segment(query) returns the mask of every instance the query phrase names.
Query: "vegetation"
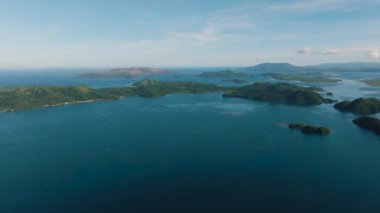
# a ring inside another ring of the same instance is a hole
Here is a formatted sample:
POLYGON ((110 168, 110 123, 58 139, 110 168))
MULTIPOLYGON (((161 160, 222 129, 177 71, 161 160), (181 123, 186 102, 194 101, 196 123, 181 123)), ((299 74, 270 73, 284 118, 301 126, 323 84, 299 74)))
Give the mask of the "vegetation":
POLYGON ((0 111, 8 111, 19 110, 38 107, 55 105, 68 103, 73 102, 93 101, 98 100, 109 100, 116 99, 119 97, 112 94, 105 93, 101 91, 91 89, 85 86, 64 86, 60 87, 48 86, 30 86, 26 87, 22 87, 5 89, 0 90, 0 111))
POLYGON ((287 63, 265 63, 254 66, 245 69, 249 71, 260 72, 268 73, 266 72, 288 73, 292 72, 293 73, 308 73, 329 72, 376 72, 380 72, 380 67, 379 63, 354 63, 332 64, 325 64, 314 66, 295 66, 291 64, 287 63))
POLYGON ((371 131, 380 136, 380 119, 375 118, 371 117, 368 117, 364 116, 366 117, 361 117, 357 119, 353 120, 353 124, 354 123, 358 126, 364 129, 371 131))
POLYGON ((244 86, 238 88, 232 89, 224 94, 223 93, 223 97, 233 97, 247 99, 252 100, 265 101, 279 103, 291 104, 303 106, 310 105, 318 105, 324 103, 331 103, 335 101, 331 99, 324 99, 321 95, 317 93, 320 89, 315 87, 302 87, 289 84, 285 83, 279 83, 275 84, 269 83, 255 83, 250 85, 244 86))
POLYGON ((359 98, 352 101, 343 101, 338 103, 334 105, 334 108, 343 112, 351 112, 360 115, 364 115, 375 114, 380 112, 380 100, 375 98, 359 98))
POLYGON ((130 96, 144 97, 148 98, 161 96, 174 93, 190 93, 197 94, 211 92, 222 91, 226 89, 226 88, 210 84, 187 82, 165 82, 153 80, 143 80, 143 81, 136 83, 131 87, 110 88, 100 89, 92 89, 86 86, 63 86, 59 87, 55 86, 32 86, 4 89, 0 90, 0 111, 15 111, 33 108, 48 106, 60 105, 72 103, 88 102, 102 100, 115 100, 121 97, 130 96))
POLYGON ((333 79, 328 76, 322 74, 314 73, 310 74, 310 73, 288 74, 272 73, 268 73, 265 75, 268 75, 272 77, 273 79, 287 81, 297 81, 309 83, 336 83, 340 81, 339 79, 333 79))
POLYGON ((239 79, 228 79, 223 81, 228 81, 241 84, 248 83, 250 82, 245 80, 239 79))
POLYGON ((227 88, 211 84, 190 82, 166 82, 155 80, 148 79, 135 83, 132 87, 112 88, 100 89, 100 91, 114 95, 123 96, 131 96, 146 97, 146 98, 163 96, 168 94, 179 93, 186 93, 197 94, 213 92, 223 91, 227 89, 227 88))
POLYGON ((308 125, 298 124, 289 124, 289 129, 296 129, 300 131, 305 134, 313 134, 324 135, 328 135, 330 134, 330 130, 328 128, 324 127, 316 127, 308 125))
POLYGON ((367 85, 380 87, 380 79, 374 79, 372 80, 363 80, 362 82, 366 83, 367 85))
POLYGON ((242 72, 234 72, 230 70, 223 70, 225 71, 213 72, 204 72, 198 75, 198 77, 209 78, 240 78, 249 77, 252 75, 242 72))

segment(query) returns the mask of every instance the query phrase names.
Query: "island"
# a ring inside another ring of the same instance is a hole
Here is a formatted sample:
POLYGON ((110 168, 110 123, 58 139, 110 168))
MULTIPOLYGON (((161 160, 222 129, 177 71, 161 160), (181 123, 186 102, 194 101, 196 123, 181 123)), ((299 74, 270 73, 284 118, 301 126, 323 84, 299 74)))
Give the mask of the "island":
POLYGON ((380 87, 380 79, 374 79, 372 80, 365 80, 361 81, 363 82, 370 86, 380 87))
POLYGON ((76 78, 83 79, 93 79, 112 78, 133 78, 145 75, 149 75, 166 74, 173 73, 169 71, 161 69, 145 67, 132 67, 128 68, 119 68, 107 70, 99 72, 86 73, 76 76, 76 78))
POLYGON ((272 102, 275 103, 282 103, 296 105, 301 106, 318 105, 324 103, 332 103, 336 102, 335 100, 324 98, 316 92, 322 89, 315 87, 304 87, 293 85, 286 83, 271 83, 265 82, 263 83, 254 83, 250 85, 240 87, 232 89, 224 93, 222 97, 229 98, 240 98, 252 100, 272 102))
POLYGON ((12 88, 4 88, 0 90, 0 112, 8 112, 24 110, 34 108, 54 106, 81 103, 110 100, 117 100, 123 97, 139 97, 150 98, 162 96, 169 94, 180 93, 186 93, 197 94, 213 92, 222 92, 230 88, 210 84, 189 82, 167 82, 147 79, 149 80, 143 80, 128 87, 94 89, 84 85, 74 86, 28 86, 12 88))
POLYGON ((243 69, 247 71, 267 73, 269 72, 282 73, 293 73, 297 74, 304 73, 309 73, 311 74, 316 73, 339 72, 365 72, 380 73, 380 67, 379 63, 354 63, 328 64, 324 64, 313 66, 297 66, 287 63, 263 63, 255 66, 247 67, 243 69))
POLYGON ((357 119, 353 120, 353 123, 362 128, 367 130, 371 131, 380 136, 380 119, 375 118, 371 117, 364 116, 357 119))
POLYGON ((292 123, 288 125, 289 129, 294 129, 298 130, 303 133, 306 134, 315 134, 325 136, 330 134, 330 130, 326 127, 315 127, 310 125, 298 124, 292 123))
POLYGON ((338 103, 334 105, 334 108, 340 111, 345 112, 351 112, 355 114, 362 115, 366 115, 375 114, 380 112, 380 100, 376 98, 359 98, 352 101, 343 101, 338 103))
POLYGON ((204 83, 189 82, 183 81, 179 82, 163 81, 148 79, 146 79, 133 84, 129 87, 107 88, 99 89, 99 91, 109 94, 126 97, 127 96, 133 96, 138 97, 151 98, 158 97, 170 94, 180 93, 185 94, 198 94, 214 92, 221 92, 231 89, 228 87, 224 87, 212 84, 204 83))
POLYGON ((274 79, 276 80, 289 81, 298 81, 308 83, 336 83, 341 81, 342 80, 330 78, 331 77, 324 74, 316 73, 306 73, 290 74, 270 73, 266 73, 265 75, 269 76, 274 79))
POLYGON ((204 72, 197 75, 198 77, 207 78, 241 78, 249 77, 253 76, 247 73, 241 72, 235 72, 231 70, 223 70, 225 71, 209 72, 204 72))
POLYGON ((244 84, 249 83, 249 81, 241 79, 225 79, 227 80, 222 80, 224 81, 235 82, 233 83, 244 84))

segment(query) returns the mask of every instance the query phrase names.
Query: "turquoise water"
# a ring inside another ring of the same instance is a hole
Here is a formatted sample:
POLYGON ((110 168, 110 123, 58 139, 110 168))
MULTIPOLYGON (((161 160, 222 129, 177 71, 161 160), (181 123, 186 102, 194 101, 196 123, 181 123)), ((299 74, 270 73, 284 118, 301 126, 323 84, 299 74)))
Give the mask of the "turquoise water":
MULTIPOLYGON (((223 99, 220 93, 199 95, 171 95, 153 99, 127 98, 120 101, 101 102, 31 110, 21 112, 0 114, 0 212, 196 212, 380 212, 380 141, 378 136, 358 128, 351 123, 353 115, 340 113, 328 105, 301 107, 273 104, 235 99, 223 99), (285 128, 288 122, 296 122, 327 126, 333 131, 329 137, 309 136, 285 128)), ((126 82, 117 81, 93 82, 93 86, 122 85, 126 82)), ((331 89, 338 92, 344 88, 338 85, 329 85, 331 89)), ((70 78, 63 78, 62 84, 76 83, 70 78)), ((367 94, 367 90, 352 90, 352 95, 360 92, 367 94)))

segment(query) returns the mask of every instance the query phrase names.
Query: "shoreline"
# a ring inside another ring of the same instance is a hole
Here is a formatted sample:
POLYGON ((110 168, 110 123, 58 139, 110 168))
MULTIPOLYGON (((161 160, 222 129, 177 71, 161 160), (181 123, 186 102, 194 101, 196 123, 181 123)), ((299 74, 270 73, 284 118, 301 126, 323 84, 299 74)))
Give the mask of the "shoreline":
POLYGON ((16 109, 8 108, 1 111, 0 112, 1 113, 13 112, 22 111, 30 109, 46 108, 53 107, 63 106, 79 104, 94 103, 94 102, 107 101, 120 100, 124 97, 121 96, 117 99, 93 99, 77 101, 73 101, 60 103, 54 104, 48 104, 40 106, 30 108, 22 109, 16 109))

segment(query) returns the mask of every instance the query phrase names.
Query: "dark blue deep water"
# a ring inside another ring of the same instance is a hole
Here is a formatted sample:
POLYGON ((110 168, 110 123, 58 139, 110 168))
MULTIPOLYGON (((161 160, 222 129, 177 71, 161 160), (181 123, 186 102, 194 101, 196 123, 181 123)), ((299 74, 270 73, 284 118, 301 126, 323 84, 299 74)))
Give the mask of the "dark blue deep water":
MULTIPOLYGON (((127 98, 120 101, 101 102, 31 110, 21 112, 0 114, 0 213, 89 212, 304 212, 346 212, 375 213, 380 212, 380 137, 357 127, 350 122, 356 116, 338 112, 329 105, 306 107, 279 105, 235 99, 223 99, 219 93, 199 95, 183 95, 177 94, 153 99, 127 98), (329 137, 307 136, 295 131, 288 130, 286 126, 289 121, 327 126, 333 131, 329 137)), ((73 79, 70 74, 62 76, 29 75, 28 80, 20 74, 2 73, 0 83, 4 86, 32 84, 71 84, 84 83, 73 79)), ((348 78, 342 84, 325 86, 341 97, 362 95, 376 96, 378 90, 365 88, 348 78)), ((105 80, 86 83, 96 87, 127 85, 131 80, 105 80)), ((194 79, 194 77, 175 77, 180 78, 194 79)))

